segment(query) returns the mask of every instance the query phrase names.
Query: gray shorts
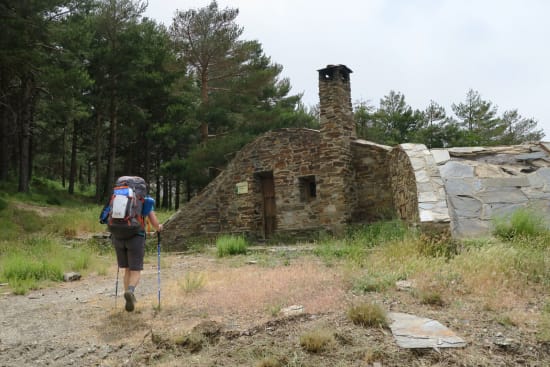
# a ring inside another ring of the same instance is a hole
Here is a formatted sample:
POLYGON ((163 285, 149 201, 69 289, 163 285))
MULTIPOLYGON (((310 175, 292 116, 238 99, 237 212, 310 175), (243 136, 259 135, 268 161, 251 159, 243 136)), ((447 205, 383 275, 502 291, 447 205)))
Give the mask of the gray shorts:
POLYGON ((116 253, 118 265, 121 268, 128 268, 131 270, 143 270, 143 263, 145 251, 145 237, 143 236, 136 235, 128 239, 122 240, 113 237, 112 240, 116 253))

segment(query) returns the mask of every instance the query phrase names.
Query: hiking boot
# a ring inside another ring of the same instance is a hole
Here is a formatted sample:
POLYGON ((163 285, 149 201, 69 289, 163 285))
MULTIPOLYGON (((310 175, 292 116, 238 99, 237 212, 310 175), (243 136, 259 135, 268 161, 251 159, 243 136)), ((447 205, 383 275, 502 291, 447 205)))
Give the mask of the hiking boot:
POLYGON ((133 311, 135 307, 136 299, 134 293, 130 291, 126 291, 124 294, 125 302, 126 300, 125 309, 126 311, 131 312, 133 311))

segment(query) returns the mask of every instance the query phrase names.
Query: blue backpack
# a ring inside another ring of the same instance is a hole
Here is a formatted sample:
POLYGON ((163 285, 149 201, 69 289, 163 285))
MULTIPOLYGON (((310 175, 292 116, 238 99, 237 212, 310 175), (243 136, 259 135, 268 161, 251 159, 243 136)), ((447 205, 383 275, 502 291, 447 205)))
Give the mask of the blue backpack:
POLYGON ((141 232, 145 232, 145 215, 143 210, 145 199, 147 195, 147 185, 143 178, 135 176, 122 176, 116 181, 109 203, 103 211, 99 221, 106 224, 115 239, 128 239, 141 232))

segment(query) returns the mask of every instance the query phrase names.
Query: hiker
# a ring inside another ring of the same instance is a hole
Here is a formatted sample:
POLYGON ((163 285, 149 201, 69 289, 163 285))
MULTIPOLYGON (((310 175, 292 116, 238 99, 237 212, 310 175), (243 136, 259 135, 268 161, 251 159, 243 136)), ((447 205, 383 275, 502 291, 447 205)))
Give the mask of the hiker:
MULTIPOLYGON (((118 239, 112 235, 112 242, 115 248, 117 258, 118 266, 125 270, 123 278, 124 290, 124 297, 126 302, 125 307, 126 311, 130 312, 134 310, 136 299, 134 294, 135 289, 139 282, 141 273, 143 269, 143 263, 145 251, 145 229, 143 231, 128 239, 118 239)), ((151 223, 158 232, 162 232, 162 224, 159 223, 154 211, 152 209, 147 216, 151 223)))
POLYGON ((145 223, 147 218, 157 232, 162 232, 162 226, 159 222, 154 211, 154 199, 147 195, 147 187, 145 182, 142 178, 135 176, 122 176, 116 182, 110 202, 102 214, 100 222, 107 224, 111 235, 112 242, 116 252, 118 267, 125 270, 123 278, 125 305, 126 311, 131 312, 135 309, 136 298, 134 292, 139 282, 144 260, 146 233, 145 223))

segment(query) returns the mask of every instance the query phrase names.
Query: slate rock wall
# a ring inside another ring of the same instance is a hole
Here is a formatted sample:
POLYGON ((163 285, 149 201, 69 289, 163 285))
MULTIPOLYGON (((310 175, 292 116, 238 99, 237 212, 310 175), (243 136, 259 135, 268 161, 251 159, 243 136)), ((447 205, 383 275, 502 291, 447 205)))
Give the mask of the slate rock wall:
POLYGON ((447 149, 448 159, 440 162, 439 169, 445 185, 449 209, 452 219, 452 235, 459 238, 485 236, 492 234, 494 218, 506 218, 519 209, 528 209, 539 215, 550 219, 550 157, 544 143, 535 143, 515 146, 489 147, 467 147, 447 149))

